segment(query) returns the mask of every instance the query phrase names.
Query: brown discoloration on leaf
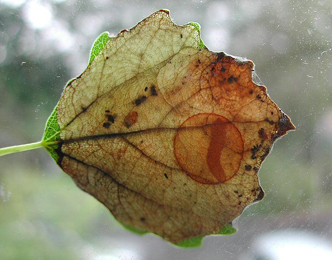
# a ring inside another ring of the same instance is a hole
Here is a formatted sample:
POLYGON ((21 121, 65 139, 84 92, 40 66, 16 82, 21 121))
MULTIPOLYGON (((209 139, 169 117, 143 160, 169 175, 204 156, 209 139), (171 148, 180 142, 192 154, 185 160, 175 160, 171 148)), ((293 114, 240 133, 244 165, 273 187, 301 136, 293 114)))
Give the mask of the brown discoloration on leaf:
POLYGON ((132 111, 125 117, 124 122, 125 126, 128 128, 129 128, 137 122, 138 118, 138 113, 136 111, 132 111))
POLYGON ((264 194, 259 184, 257 173, 263 161, 270 151, 274 141, 294 128, 290 120, 267 95, 265 87, 256 85, 252 80, 253 62, 235 58, 224 53, 214 53, 205 48, 201 50, 199 32, 191 25, 181 26, 174 25, 167 12, 159 11, 144 20, 131 30, 121 32, 116 38, 112 39, 81 76, 66 87, 58 107, 58 119, 61 130, 60 136, 62 140, 60 166, 73 178, 80 188, 94 196, 105 205, 120 222, 138 229, 153 232, 174 243, 193 237, 215 233, 242 213, 243 209, 255 201, 262 199, 264 194))
POLYGON ((175 155, 178 162, 182 169, 186 171, 189 176, 200 183, 213 184, 223 183, 232 178, 238 172, 241 162, 243 154, 243 142, 241 134, 235 126, 227 119, 219 115, 213 114, 199 114, 189 118, 180 126, 175 138, 174 143, 175 155), (197 149, 197 142, 199 142, 200 149, 197 149))

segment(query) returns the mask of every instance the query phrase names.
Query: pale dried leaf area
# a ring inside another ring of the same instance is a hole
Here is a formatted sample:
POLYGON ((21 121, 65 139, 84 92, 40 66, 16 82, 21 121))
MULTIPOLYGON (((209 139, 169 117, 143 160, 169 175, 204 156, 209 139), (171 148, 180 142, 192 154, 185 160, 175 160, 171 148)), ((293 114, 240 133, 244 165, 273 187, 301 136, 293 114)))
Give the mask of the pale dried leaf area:
POLYGON ((174 243, 190 238, 219 232, 226 225, 242 213, 243 209, 250 204, 263 198, 264 194, 259 184, 257 173, 264 159, 268 155, 275 140, 294 128, 290 120, 269 97, 264 86, 257 86, 252 80, 253 62, 240 60, 222 53, 214 53, 205 48, 201 48, 199 31, 192 25, 178 26, 173 23, 167 11, 158 11, 128 31, 123 31, 115 38, 111 38, 105 47, 86 70, 66 87, 58 105, 58 120, 61 130, 60 136, 61 140, 59 165, 72 177, 81 189, 89 193, 103 203, 120 222, 140 230, 150 231, 174 243))

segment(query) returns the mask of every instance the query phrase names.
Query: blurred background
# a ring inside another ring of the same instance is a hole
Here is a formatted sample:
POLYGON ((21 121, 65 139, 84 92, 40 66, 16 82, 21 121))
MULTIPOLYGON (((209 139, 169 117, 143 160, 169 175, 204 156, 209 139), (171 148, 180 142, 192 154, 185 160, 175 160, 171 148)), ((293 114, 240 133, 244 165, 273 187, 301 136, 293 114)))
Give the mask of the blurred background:
POLYGON ((67 81, 81 73, 87 66, 90 49, 95 38, 105 30, 114 36, 123 29, 129 29, 142 19, 159 9, 169 9, 176 24, 185 24, 194 20, 201 25, 202 40, 211 51, 220 51, 254 60, 256 71, 271 97, 291 118, 297 129, 278 141, 259 172, 260 182, 266 194, 264 200, 248 208, 233 224, 239 231, 230 237, 206 237, 201 248, 186 250, 177 248, 153 235, 138 236, 123 229, 112 217, 106 208, 94 199, 77 188, 71 179, 59 169, 47 153, 41 149, 0 158, 0 259, 93 259, 102 260, 199 259, 300 259, 290 253, 297 247, 291 242, 299 241, 303 250, 314 247, 316 259, 331 259, 327 257, 320 258, 318 252, 331 254, 332 248, 332 133, 332 0, 258 0, 254 1, 238 0, 221 1, 199 0, 186 1, 90 0, 0 0, 0 147, 37 141, 41 139, 46 121, 56 104, 67 81), (290 252, 283 256, 279 255, 280 251, 290 252))

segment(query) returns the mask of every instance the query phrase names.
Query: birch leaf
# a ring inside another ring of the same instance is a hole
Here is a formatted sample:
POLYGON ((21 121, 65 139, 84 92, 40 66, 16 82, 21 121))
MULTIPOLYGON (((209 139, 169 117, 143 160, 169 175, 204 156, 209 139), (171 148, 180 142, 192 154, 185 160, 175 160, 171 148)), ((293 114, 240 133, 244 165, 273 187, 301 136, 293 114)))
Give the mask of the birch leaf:
POLYGON ((258 182, 257 171, 270 150, 273 142, 293 127, 289 119, 268 96, 264 86, 257 86, 252 80, 253 62, 240 60, 222 53, 214 53, 205 48, 201 41, 197 25, 176 26, 165 11, 159 11, 142 21, 130 31, 123 31, 115 38, 111 38, 82 74, 67 85, 57 107, 57 119, 60 129, 61 148, 58 152, 60 167, 73 178, 79 187, 101 201, 121 223, 139 230, 154 232, 174 244, 192 238, 218 232, 240 214, 246 206, 263 198, 263 192, 258 182))
POLYGON ((264 194, 258 180, 257 173, 263 161, 269 153, 275 140, 295 128, 289 119, 267 95, 265 86, 256 85, 252 79, 253 63, 247 60, 209 51, 200 38, 200 27, 194 22, 181 27, 172 22, 168 12, 161 10, 153 14, 128 31, 123 31, 113 38, 104 33, 95 42, 87 69, 79 76, 67 84, 57 106, 48 121, 43 140, 43 145, 66 173, 71 176, 79 187, 103 203, 124 226, 139 233, 152 232, 175 244, 185 247, 198 246, 204 236, 211 234, 230 234, 235 232, 230 223, 241 214, 245 207, 263 198, 264 194))

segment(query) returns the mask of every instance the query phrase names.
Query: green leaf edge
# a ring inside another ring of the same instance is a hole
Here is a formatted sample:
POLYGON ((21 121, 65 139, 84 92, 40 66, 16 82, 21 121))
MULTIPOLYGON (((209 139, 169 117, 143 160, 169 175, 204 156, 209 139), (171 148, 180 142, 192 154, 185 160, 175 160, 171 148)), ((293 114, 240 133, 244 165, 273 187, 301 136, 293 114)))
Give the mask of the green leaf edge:
POLYGON ((222 228, 217 234, 218 235, 231 235, 236 233, 238 231, 231 225, 233 224, 228 224, 222 228))
MULTIPOLYGON (((196 248, 202 246, 202 243, 203 239, 207 236, 198 236, 192 238, 186 239, 178 243, 174 244, 175 246, 183 248, 196 248)), ((219 232, 215 234, 210 234, 213 235, 231 235, 237 232, 237 230, 231 225, 233 224, 228 224, 222 228, 219 232)), ((119 222, 124 228, 138 235, 144 235, 150 232, 133 228, 132 226, 122 223, 119 222)))
MULTIPOLYGON (((207 236, 199 236, 197 237, 186 239, 176 244, 175 245, 179 247, 186 248, 194 248, 202 246, 202 243, 203 239, 207 236)), ((235 233, 236 233, 237 230, 231 225, 233 224, 228 224, 222 228, 219 232, 215 234, 210 234, 213 235, 231 235, 235 233)))
MULTIPOLYGON (((57 110, 58 105, 56 105, 53 111, 46 122, 44 133, 42 140, 44 146, 50 155, 56 162, 59 160, 59 154, 55 151, 60 146, 56 143, 60 140, 60 127, 58 123, 57 110)), ((89 62, 88 67, 92 63, 96 56, 103 50, 107 43, 110 38, 108 32, 103 32, 94 42, 90 52, 89 62)), ((68 81, 66 85, 67 87, 75 78, 68 81)))
POLYGON ((186 25, 190 25, 192 26, 198 31, 200 39, 199 48, 200 49, 205 49, 207 48, 204 43, 202 39, 201 38, 201 27, 199 23, 195 22, 190 22, 186 25))
POLYGON ((126 230, 127 228, 127 230, 139 235, 144 235, 146 234, 150 232, 134 228, 132 226, 119 222, 126 230))
POLYGON ((110 37, 108 32, 103 32, 103 33, 98 36, 98 37, 94 42, 90 52, 90 56, 88 65, 90 65, 98 54, 103 50, 106 45, 107 42, 109 41, 110 37))
POLYGON ((57 105, 56 105, 53 111, 47 120, 42 141, 44 144, 44 146, 50 155, 56 162, 59 160, 59 156, 55 150, 58 148, 58 144, 55 143, 59 140, 60 140, 60 127, 57 120, 57 105))

